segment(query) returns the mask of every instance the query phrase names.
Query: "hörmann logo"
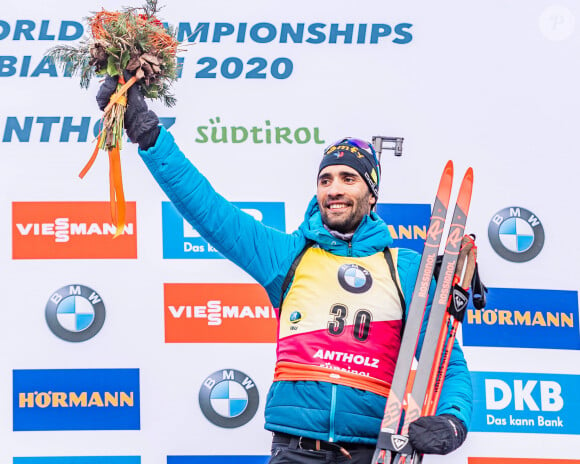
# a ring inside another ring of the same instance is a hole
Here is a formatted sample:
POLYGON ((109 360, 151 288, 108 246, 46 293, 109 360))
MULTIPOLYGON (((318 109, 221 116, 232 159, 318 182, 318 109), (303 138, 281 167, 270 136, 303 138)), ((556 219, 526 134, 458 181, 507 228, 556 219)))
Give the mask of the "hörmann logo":
POLYGON ((263 288, 257 284, 199 284, 165 283, 164 291, 165 342, 170 343, 272 343, 276 342, 277 325, 276 312, 272 306, 263 288))
POLYGON ((463 344, 467 346, 482 346, 528 348, 543 348, 580 350, 580 334, 578 320, 578 291, 527 289, 488 288, 487 303, 485 310, 468 309, 463 324, 463 344))
POLYGON ((403 247, 413 249, 419 252, 422 252, 425 241, 431 213, 431 207, 427 204, 393 204, 379 203, 377 206, 377 214, 388 224, 389 231, 394 240, 393 247, 403 247))
POLYGON ((73 369, 51 370, 13 370, 13 431, 65 430, 140 430, 140 422, 139 369, 73 369))
POLYGON ((127 202, 126 223, 123 235, 113 239, 116 229, 111 219, 110 204, 106 202, 14 202, 12 206, 13 224, 12 230, 13 240, 12 249, 13 259, 137 259, 136 202, 127 202))
POLYGON ((474 391, 474 412, 471 427, 472 431, 490 432, 537 433, 560 434, 580 434, 580 406, 577 400, 577 392, 580 387, 580 375, 571 375, 527 373, 485 372, 471 372, 474 391))
MULTIPOLYGON (((200 235, 189 223, 185 221, 174 206, 169 202, 162 202, 163 239, 163 258, 168 259, 223 259, 222 255, 204 239, 200 235)), ((264 224, 285 232, 285 220, 284 203, 278 202, 232 202, 240 209, 264 224)))

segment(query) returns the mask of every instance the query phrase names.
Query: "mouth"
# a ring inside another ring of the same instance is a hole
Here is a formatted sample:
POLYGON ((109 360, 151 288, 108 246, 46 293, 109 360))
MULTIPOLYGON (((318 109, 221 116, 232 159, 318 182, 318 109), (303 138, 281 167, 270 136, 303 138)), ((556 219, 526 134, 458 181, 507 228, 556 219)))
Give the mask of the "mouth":
POLYGON ((339 203, 332 203, 327 205, 327 209, 328 209, 332 211, 337 211, 337 212, 345 209, 349 207, 350 205, 346 203, 341 203, 343 202, 339 203))

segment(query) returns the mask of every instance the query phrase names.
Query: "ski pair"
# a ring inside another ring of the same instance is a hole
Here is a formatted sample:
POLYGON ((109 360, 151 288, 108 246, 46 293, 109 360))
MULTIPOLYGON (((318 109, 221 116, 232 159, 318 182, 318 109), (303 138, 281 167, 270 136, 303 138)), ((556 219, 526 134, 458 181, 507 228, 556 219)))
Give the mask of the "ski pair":
MULTIPOLYGON (((473 182, 473 171, 470 167, 466 172, 460 187, 447 238, 439 276, 432 303, 420 358, 414 378, 410 375, 422 326, 430 288, 445 225, 453 181, 453 162, 448 160, 442 175, 433 207, 413 294, 407 314, 406 324, 378 438, 377 445, 371 464, 401 464, 405 462, 412 464, 422 459, 413 450, 408 441, 408 425, 423 414, 423 405, 427 396, 434 398, 427 390, 429 386, 433 387, 433 378, 438 379, 440 360, 435 357, 443 355, 439 351, 439 337, 449 301, 450 294, 456 279, 455 275, 471 198, 473 182), (410 461, 405 459, 410 456, 410 461)), ((441 387, 442 377, 436 384, 441 387)))

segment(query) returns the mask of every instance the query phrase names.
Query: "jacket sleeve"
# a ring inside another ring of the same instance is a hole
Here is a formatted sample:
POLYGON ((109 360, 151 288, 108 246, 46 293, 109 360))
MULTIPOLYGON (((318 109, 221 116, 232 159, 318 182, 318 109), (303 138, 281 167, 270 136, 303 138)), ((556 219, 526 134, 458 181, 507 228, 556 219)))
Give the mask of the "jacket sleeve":
MULTIPOLYGON (((293 250, 298 249, 304 240, 299 234, 288 234, 267 226, 241 210, 217 193, 208 181, 186 157, 178 147, 170 133, 162 127, 156 144, 148 150, 139 150, 139 154, 159 185, 184 218, 214 247, 224 256, 242 268, 270 292, 269 286, 291 263, 293 250)), ((274 291, 270 298, 278 298, 274 291)))
MULTIPOLYGON (((455 340, 451 354, 437 409, 436 414, 451 414, 459 418, 469 430, 473 405, 473 394, 471 378, 463 352, 457 340, 455 340)), ((408 309, 410 303, 421 258, 419 254, 411 250, 399 249, 398 271, 408 309)), ((435 289, 435 279, 431 283, 429 297, 419 338, 418 351, 420 353, 427 326, 428 318, 435 289)))

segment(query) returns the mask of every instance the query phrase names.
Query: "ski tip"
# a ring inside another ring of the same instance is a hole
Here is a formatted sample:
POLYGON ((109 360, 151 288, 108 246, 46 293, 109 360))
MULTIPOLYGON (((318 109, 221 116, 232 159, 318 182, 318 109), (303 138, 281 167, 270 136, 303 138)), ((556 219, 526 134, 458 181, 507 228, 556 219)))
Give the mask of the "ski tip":
POLYGON ((473 168, 471 167, 469 167, 466 172, 465 175, 466 178, 469 178, 472 182, 473 180, 474 175, 473 172, 473 168))
POLYGON ((460 189, 459 195, 457 201, 457 205, 462 209, 465 214, 468 212, 470 204, 474 177, 473 170, 470 166, 466 171, 460 189))
POLYGON ((471 188, 473 184, 474 178, 473 168, 471 167, 470 167, 466 170, 466 174, 465 172, 463 183, 467 183, 471 185, 470 189, 471 188))
POLYGON ((452 160, 448 160, 446 164, 444 169, 443 176, 447 176, 449 175, 453 176, 453 162, 452 160))
POLYGON ((446 165, 443 172, 440 182, 437 195, 440 202, 446 207, 448 206, 449 200, 451 193, 453 181, 454 170, 453 165, 453 161, 449 160, 446 165))

